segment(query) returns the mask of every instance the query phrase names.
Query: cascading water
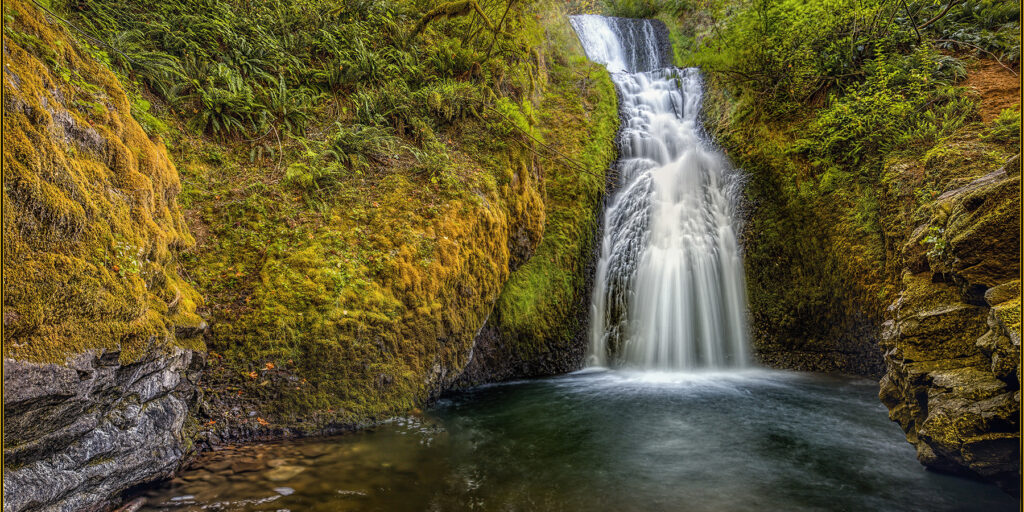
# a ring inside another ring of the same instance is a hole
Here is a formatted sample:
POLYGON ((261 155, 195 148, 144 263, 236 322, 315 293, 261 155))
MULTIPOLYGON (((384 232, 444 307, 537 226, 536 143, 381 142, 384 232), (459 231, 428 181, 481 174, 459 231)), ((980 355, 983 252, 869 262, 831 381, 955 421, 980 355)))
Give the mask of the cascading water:
POLYGON ((605 211, 603 236, 592 301, 590 363, 597 365, 619 364, 653 369, 683 369, 741 367, 749 362, 745 286, 734 207, 739 189, 739 175, 704 137, 698 119, 702 90, 699 70, 672 68, 664 26, 652 21, 585 15, 570 18, 590 60, 606 65, 619 92, 621 121, 618 169, 620 187, 605 211))

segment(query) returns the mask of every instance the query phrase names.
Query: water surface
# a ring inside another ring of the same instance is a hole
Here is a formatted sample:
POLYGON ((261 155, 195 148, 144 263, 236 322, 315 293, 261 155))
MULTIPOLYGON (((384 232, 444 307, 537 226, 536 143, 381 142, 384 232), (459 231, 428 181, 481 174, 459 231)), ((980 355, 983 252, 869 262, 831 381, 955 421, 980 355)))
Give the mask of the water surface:
POLYGON ((914 452, 876 397, 877 384, 869 380, 763 370, 699 374, 633 373, 591 370, 555 378, 484 387, 444 399, 421 417, 395 420, 372 430, 333 438, 246 447, 205 456, 198 468, 146 493, 149 510, 417 511, 422 510, 569 511, 737 511, 758 510, 941 511, 1017 511, 1017 501, 990 485, 929 472, 916 461, 914 452))

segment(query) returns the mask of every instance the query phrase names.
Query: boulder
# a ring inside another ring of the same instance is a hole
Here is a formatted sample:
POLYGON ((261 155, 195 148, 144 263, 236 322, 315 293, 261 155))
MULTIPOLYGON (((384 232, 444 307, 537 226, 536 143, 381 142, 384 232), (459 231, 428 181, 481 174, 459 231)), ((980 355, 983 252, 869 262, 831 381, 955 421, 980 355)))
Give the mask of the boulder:
POLYGON ((119 502, 121 492, 133 486, 169 477, 180 465, 191 446, 184 429, 189 409, 198 392, 195 382, 205 362, 201 353, 178 348, 166 354, 154 355, 136 363, 121 364, 117 352, 89 352, 78 355, 65 365, 34 363, 9 359, 4 360, 4 512, 43 510, 75 512, 107 509, 119 502))

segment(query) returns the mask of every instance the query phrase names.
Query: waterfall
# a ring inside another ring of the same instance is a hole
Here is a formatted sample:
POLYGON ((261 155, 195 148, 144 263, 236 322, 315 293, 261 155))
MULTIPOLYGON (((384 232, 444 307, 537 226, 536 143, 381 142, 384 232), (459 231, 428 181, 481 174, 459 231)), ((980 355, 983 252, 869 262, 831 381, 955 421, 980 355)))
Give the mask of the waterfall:
POLYGON ((570 18, 589 59, 607 67, 618 90, 622 126, 619 133, 618 190, 610 199, 604 214, 604 229, 591 306, 590 365, 619 365, 655 369, 739 368, 749 361, 745 286, 735 206, 740 187, 739 174, 703 134, 698 116, 703 88, 698 70, 673 68, 664 24, 653 21, 587 15, 570 18))

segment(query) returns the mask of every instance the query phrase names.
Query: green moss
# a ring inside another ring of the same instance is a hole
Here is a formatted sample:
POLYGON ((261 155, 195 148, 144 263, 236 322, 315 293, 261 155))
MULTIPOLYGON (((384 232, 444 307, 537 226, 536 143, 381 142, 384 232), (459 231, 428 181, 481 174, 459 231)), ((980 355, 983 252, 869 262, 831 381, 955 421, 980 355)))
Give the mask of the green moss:
POLYGON ((776 123, 731 118, 731 101, 720 82, 713 82, 707 105, 709 124, 736 163, 747 172, 746 200, 755 206, 744 234, 745 259, 756 346, 762 354, 787 354, 794 350, 837 351, 877 357, 871 326, 881 325, 887 307, 905 286, 898 278, 905 264, 927 270, 925 252, 937 256, 928 260, 936 272, 954 273, 974 285, 991 287, 1015 276, 1020 266, 1010 253, 1019 245, 1017 235, 1004 229, 1019 222, 1019 178, 1011 173, 995 180, 982 177, 1005 166, 1013 155, 1014 147, 982 140, 985 127, 969 123, 933 146, 914 144, 887 153, 883 159, 869 161, 859 177, 804 160, 793 142, 807 125, 802 119, 776 123), (969 192, 940 199, 943 193, 971 186, 978 179, 988 184, 969 192))
POLYGON ((552 71, 554 77, 542 104, 546 139, 583 166, 585 170, 557 163, 549 167, 545 177, 547 214, 543 240, 532 258, 511 275, 496 305, 496 324, 507 339, 514 340, 512 357, 525 360, 544 352, 566 350, 573 337, 582 329, 578 312, 581 303, 588 303, 589 297, 583 297, 587 263, 593 258, 594 240, 605 184, 604 175, 615 159, 614 136, 618 123, 614 87, 606 74, 593 71, 591 65, 578 58, 562 66, 556 64, 552 71), (588 79, 593 74, 599 76, 583 89, 579 88, 579 80, 588 79))
POLYGON ((1007 328, 1019 338, 1021 334, 1021 311, 1022 307, 1020 297, 1000 304, 994 309, 1000 320, 1007 328))
MULTIPOLYGON (((578 295, 584 258, 592 230, 615 129, 614 93, 606 74, 586 62, 562 13, 546 2, 508 15, 526 48, 505 48, 502 59, 527 58, 530 64, 505 73, 493 86, 505 99, 492 104, 504 115, 478 104, 476 113, 462 116, 431 95, 425 103, 447 121, 422 125, 421 138, 394 128, 332 120, 333 107, 310 122, 325 122, 326 138, 284 146, 278 160, 249 159, 249 148, 191 134, 180 120, 168 120, 185 186, 182 197, 198 245, 182 254, 192 280, 205 296, 212 331, 207 342, 214 355, 205 378, 212 403, 225 405, 223 419, 256 424, 249 418, 230 418, 230 405, 244 403, 273 425, 315 430, 331 423, 357 423, 414 409, 450 385, 466 364, 476 333, 492 311, 513 268, 533 268, 560 279, 561 288, 545 304, 539 295, 522 296, 534 311, 560 316, 562 301, 578 295), (579 175, 512 126, 507 120, 578 160, 594 175, 579 175), (546 31, 574 44, 570 53, 561 43, 544 43, 546 31), (557 267, 537 265, 543 255, 557 259, 557 267), (377 142, 359 139, 367 132, 382 135, 377 142)), ((447 44, 438 19, 420 35, 442 49, 447 44)), ((429 95, 464 94, 472 82, 430 88, 429 95)), ((538 318, 547 324, 525 325, 527 332, 543 332, 554 316, 538 318)))
POLYGON ((967 185, 1006 164, 1016 140, 1008 134, 1020 115, 1011 109, 989 127, 980 123, 976 96, 959 87, 963 64, 925 45, 905 44, 903 32, 893 31, 866 37, 862 46, 842 44, 851 20, 870 18, 881 3, 825 12, 815 3, 785 2, 769 6, 730 4, 701 8, 677 24, 672 36, 680 43, 677 61, 701 65, 709 80, 705 104, 707 126, 748 178, 745 193, 748 216, 743 238, 754 341, 758 351, 770 364, 879 374, 883 365, 876 343, 888 307, 905 287, 899 278, 906 267, 960 281, 951 289, 965 296, 1000 282, 1020 267, 1006 252, 1019 244, 1017 235, 997 234, 995 226, 1016 225, 1015 202, 1005 200, 1019 190, 1019 179, 1010 177, 976 192, 976 199, 939 200, 941 195, 967 185), (793 359, 799 352, 850 355, 836 367, 793 359))

